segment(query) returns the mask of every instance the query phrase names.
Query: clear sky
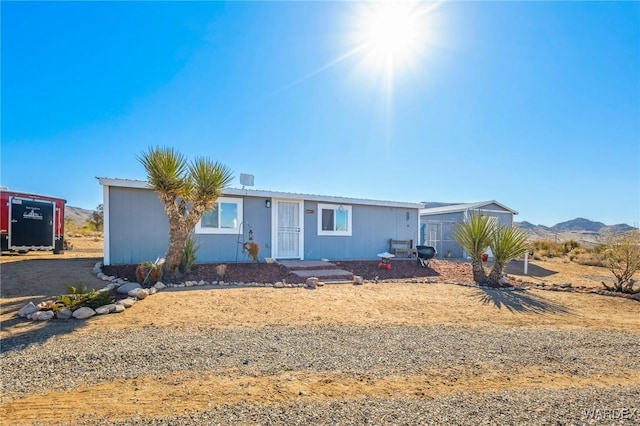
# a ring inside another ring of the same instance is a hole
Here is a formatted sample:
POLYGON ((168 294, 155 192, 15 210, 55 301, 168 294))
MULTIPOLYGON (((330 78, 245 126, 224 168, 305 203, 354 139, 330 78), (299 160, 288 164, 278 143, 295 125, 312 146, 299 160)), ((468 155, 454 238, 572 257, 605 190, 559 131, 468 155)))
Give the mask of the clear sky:
POLYGON ((152 145, 176 147, 189 158, 202 155, 225 164, 235 172, 234 188, 241 172, 255 175, 255 189, 400 201, 474 202, 494 199, 521 213, 514 219, 548 226, 580 216, 608 224, 625 223, 638 226, 640 219, 640 2, 448 2, 411 4, 389 9, 369 2, 33 2, 1 2, 1 184, 11 189, 63 197, 69 205, 92 209, 102 202, 102 189, 95 177, 145 179, 145 170, 135 157, 152 145))

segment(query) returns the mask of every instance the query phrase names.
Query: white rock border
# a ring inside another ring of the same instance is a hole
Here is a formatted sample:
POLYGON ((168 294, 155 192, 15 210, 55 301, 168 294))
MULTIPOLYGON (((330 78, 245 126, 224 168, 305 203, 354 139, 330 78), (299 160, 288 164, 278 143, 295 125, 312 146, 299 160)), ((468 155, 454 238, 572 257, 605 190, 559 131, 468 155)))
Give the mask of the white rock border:
MULTIPOLYGON (((137 302, 155 294, 160 290, 210 286, 215 288, 230 287, 243 288, 247 287, 282 288, 302 288, 313 289, 324 286, 324 282, 314 278, 304 283, 289 283, 282 281, 274 283, 243 282, 207 281, 203 280, 197 281, 186 281, 179 283, 164 283, 159 281, 150 288, 139 287, 127 292, 129 297, 117 301, 113 304, 102 306, 95 309, 83 307, 72 312, 67 309, 61 309, 56 315, 42 314, 40 312, 51 312, 51 310, 42 310, 31 302, 21 308, 18 312, 19 316, 27 319, 43 321, 53 319, 86 319, 96 315, 119 313, 132 306, 137 302)), ((111 275, 103 274, 103 262, 97 262, 94 266, 92 272, 97 278, 107 282, 106 286, 96 291, 105 292, 110 292, 125 284, 132 284, 127 280, 111 275)), ((399 280, 385 280, 384 283, 407 282, 412 283, 435 283, 440 281, 432 278, 418 278, 399 280)), ((361 285, 365 283, 383 283, 376 278, 372 280, 365 280, 359 276, 354 276, 353 285, 361 285)), ((450 284, 460 284, 452 282, 450 284)))

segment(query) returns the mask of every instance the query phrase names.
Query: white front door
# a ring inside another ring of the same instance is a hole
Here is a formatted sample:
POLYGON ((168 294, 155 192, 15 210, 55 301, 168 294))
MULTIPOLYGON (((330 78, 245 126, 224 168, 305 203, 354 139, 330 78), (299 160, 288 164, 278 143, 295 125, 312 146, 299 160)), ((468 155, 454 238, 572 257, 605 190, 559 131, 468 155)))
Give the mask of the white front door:
POLYGON ((280 259, 303 259, 303 231, 302 227, 303 219, 303 202, 291 200, 275 200, 275 205, 273 221, 275 240, 273 246, 275 249, 275 258, 280 259))

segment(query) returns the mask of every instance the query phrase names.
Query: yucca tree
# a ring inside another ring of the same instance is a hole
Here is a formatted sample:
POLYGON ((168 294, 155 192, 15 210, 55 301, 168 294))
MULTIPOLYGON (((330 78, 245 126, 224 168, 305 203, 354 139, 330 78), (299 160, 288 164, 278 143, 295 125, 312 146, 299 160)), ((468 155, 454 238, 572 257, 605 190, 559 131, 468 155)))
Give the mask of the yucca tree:
POLYGON ((487 280, 487 276, 482 263, 482 255, 489 246, 495 227, 489 216, 483 215, 479 212, 471 211, 469 220, 457 224, 456 228, 453 234, 454 239, 471 257, 472 268, 474 281, 479 285, 484 284, 487 280))
POLYGON ((504 270, 507 263, 513 259, 517 258, 528 250, 527 235, 520 229, 512 226, 505 225, 501 226, 497 226, 490 239, 489 246, 493 254, 494 262, 487 282, 489 286, 496 287, 502 286, 500 281, 504 274, 504 270))
POLYGON ((213 162, 204 157, 199 157, 190 162, 181 154, 173 148, 163 147, 153 147, 142 153, 138 159, 145 168, 149 185, 157 192, 166 212, 169 222, 169 241, 164 264, 165 274, 170 277, 176 277, 180 274, 179 267, 182 261, 185 245, 189 234, 206 211, 213 208, 217 199, 233 178, 232 172, 225 166, 217 162, 213 162))

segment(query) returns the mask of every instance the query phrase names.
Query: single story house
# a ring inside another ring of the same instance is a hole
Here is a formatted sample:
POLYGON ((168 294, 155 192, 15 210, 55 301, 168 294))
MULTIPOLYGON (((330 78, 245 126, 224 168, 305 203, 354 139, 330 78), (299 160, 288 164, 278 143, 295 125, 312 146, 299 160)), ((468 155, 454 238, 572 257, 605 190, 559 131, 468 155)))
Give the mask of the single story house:
MULTIPOLYGON (((314 260, 376 259, 377 254, 388 250, 390 239, 418 241, 420 203, 369 200, 343 197, 228 188, 217 201, 216 208, 205 214, 194 230, 200 248, 196 255, 199 262, 222 262, 249 261, 241 245, 250 239, 259 245, 259 258, 314 260)), ((168 243, 168 219, 157 193, 151 189, 146 181, 105 178, 97 178, 103 187, 104 223, 104 265, 134 264, 164 256, 168 243)))
POLYGON ((491 216, 500 225, 513 225, 513 216, 519 213, 494 200, 471 203, 423 203, 423 208, 420 209, 420 236, 419 240, 421 244, 436 247, 438 258, 465 258, 466 254, 452 237, 458 223, 467 221, 471 212, 478 212, 491 216))

